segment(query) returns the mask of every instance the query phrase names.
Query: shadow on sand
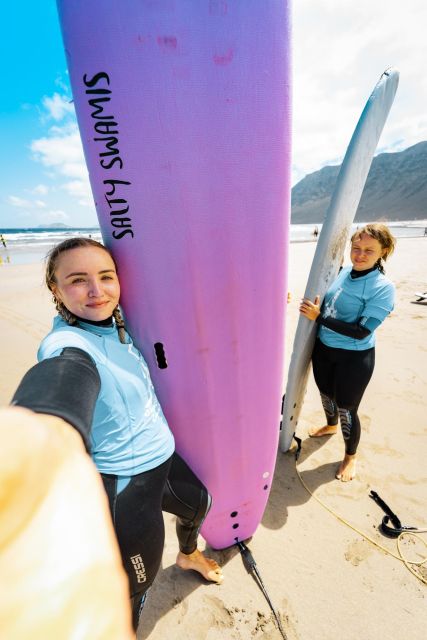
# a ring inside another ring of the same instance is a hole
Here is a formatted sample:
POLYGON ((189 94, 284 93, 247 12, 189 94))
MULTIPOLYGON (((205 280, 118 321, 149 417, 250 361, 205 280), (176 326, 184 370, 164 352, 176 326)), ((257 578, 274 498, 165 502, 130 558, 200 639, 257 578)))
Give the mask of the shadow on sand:
MULTIPOLYGON (((154 629, 158 621, 172 609, 182 606, 184 615, 188 606, 185 602, 188 596, 195 591, 203 584, 210 584, 194 571, 183 571, 174 564, 165 568, 161 567, 149 592, 146 605, 142 614, 137 636, 138 640, 145 640, 154 629)), ((235 546, 222 550, 214 550, 206 546, 206 556, 215 559, 223 568, 235 556, 240 552, 235 546)), ((216 585, 212 584, 212 589, 215 590, 216 585)))
MULTIPOLYGON (((270 529, 277 530, 285 525, 287 520, 289 507, 301 505, 311 499, 310 495, 300 482, 295 468, 295 449, 284 453, 278 453, 273 481, 267 506, 261 524, 270 529)), ((335 474, 339 461, 321 465, 311 470, 300 471, 301 477, 312 492, 320 486, 336 481, 335 474)), ((300 465, 323 446, 327 444, 331 436, 321 438, 306 438, 302 443, 300 458, 298 464, 300 465)))
MULTIPOLYGON (((202 577, 193 571, 184 572, 175 565, 171 565, 166 568, 160 568, 154 584, 149 593, 138 631, 137 640, 146 640, 154 629, 158 621, 172 609, 180 607, 184 616, 188 606, 186 599, 203 584, 207 584, 202 577)), ((298 479, 295 467, 295 459, 294 450, 284 454, 278 453, 275 472, 268 502, 262 521, 265 527, 276 530, 281 528, 286 524, 289 507, 301 505, 308 501, 311 497, 298 479)), ((300 472, 304 481, 313 491, 320 486, 335 481, 334 476, 338 462, 334 462, 319 466, 315 469, 300 472)), ((223 568, 233 558, 240 553, 236 546, 221 550, 214 550, 207 546, 205 554, 215 559, 223 568)), ((306 460, 329 441, 329 436, 321 439, 308 438, 303 442, 299 464, 306 460)), ((213 591, 216 585, 212 585, 213 591)))

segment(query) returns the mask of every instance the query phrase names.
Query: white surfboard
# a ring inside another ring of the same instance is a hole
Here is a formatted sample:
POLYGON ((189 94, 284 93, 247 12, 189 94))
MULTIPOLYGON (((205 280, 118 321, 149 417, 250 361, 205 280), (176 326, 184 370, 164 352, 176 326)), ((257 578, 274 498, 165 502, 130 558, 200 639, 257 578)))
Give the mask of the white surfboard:
MULTIPOLYGON (((361 115, 346 152, 318 241, 304 296, 312 301, 319 294, 321 302, 329 287, 337 275, 342 262, 345 248, 378 141, 394 99, 399 79, 399 72, 391 67, 383 73, 369 98, 361 115)), ((300 315, 295 336, 283 406, 283 414, 280 437, 280 448, 283 453, 289 449, 298 421, 306 389, 307 381, 311 366, 311 356, 317 331, 317 324, 300 315)))

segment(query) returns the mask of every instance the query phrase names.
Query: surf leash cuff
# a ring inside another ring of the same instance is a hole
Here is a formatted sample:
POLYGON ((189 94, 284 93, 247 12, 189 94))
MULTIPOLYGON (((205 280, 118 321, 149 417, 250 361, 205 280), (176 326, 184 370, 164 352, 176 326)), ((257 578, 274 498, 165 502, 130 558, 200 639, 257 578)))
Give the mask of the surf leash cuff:
POLYGON ((87 451, 90 452, 90 433, 94 409, 100 386, 100 377, 92 358, 79 348, 64 348, 60 356, 46 359, 32 367, 23 377, 12 399, 12 405, 24 407, 38 413, 54 415, 63 419, 75 428, 80 434, 83 440, 87 451))
POLYGON ((387 515, 383 517, 381 524, 379 526, 379 530, 386 536, 390 538, 398 538, 400 534, 409 531, 415 532, 420 531, 416 528, 403 526, 399 518, 375 491, 371 490, 369 495, 387 515), (392 526, 388 525, 390 521, 392 526))

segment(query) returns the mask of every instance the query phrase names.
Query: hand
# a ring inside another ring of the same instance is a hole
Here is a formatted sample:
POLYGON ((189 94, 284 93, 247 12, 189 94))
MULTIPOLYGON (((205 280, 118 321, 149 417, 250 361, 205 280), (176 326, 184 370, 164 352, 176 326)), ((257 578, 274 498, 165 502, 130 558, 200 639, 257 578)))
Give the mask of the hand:
POLYGON ((303 299, 299 309, 301 314, 306 317, 311 321, 315 321, 320 314, 320 296, 316 295, 314 303, 307 299, 303 299))
POLYGON ((130 640, 135 637, 132 632, 127 578, 124 572, 101 479, 85 450, 82 439, 75 429, 61 419, 51 415, 36 414, 19 407, 0 408, 0 549, 0 575, 7 576, 7 586, 0 600, 0 616, 3 638, 89 638, 93 640, 130 640), (52 601, 56 614, 52 616, 52 601))

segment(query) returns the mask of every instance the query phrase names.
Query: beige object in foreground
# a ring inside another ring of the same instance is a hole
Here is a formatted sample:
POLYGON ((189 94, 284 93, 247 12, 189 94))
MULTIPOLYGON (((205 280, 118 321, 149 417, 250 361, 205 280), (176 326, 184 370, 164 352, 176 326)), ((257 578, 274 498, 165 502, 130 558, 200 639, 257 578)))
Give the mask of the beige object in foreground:
POLYGON ((0 626, 2 639, 13 640, 28 638, 32 640, 74 639, 85 640, 127 640, 132 638, 128 589, 110 519, 106 497, 99 476, 85 451, 80 435, 64 421, 51 416, 40 416, 24 409, 14 407, 0 410, 0 626))

